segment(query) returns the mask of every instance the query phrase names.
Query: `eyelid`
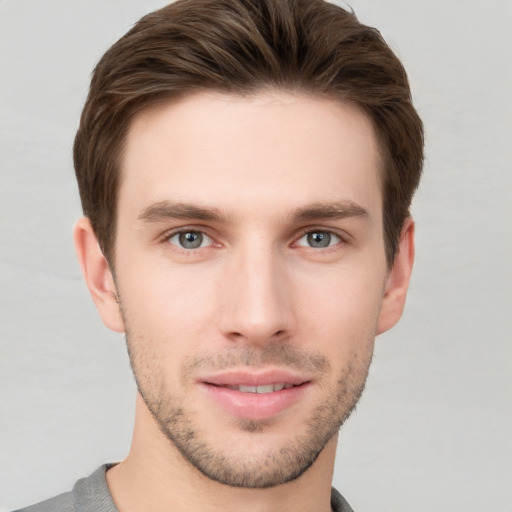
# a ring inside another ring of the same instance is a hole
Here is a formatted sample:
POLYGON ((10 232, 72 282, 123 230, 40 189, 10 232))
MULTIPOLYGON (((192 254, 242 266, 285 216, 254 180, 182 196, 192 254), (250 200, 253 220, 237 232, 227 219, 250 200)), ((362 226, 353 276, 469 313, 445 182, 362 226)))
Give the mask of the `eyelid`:
POLYGON ((298 247, 309 249, 317 251, 324 251, 335 248, 340 245, 343 241, 340 236, 334 233, 330 232, 313 231, 306 234, 298 239, 296 243, 298 247), (331 238, 328 245, 324 247, 315 247, 311 245, 306 240, 304 243, 300 243, 302 240, 307 238, 311 233, 324 233, 328 234, 331 238))
POLYGON ((208 231, 204 226, 191 226, 182 226, 171 229, 165 232, 159 239, 160 243, 161 242, 169 243, 178 249, 188 252, 209 247, 217 244, 215 239, 208 231), (201 233, 205 237, 209 239, 210 241, 207 246, 199 247, 195 249, 186 249, 170 242, 172 238, 183 233, 188 233, 191 232, 201 233))
MULTIPOLYGON (((341 244, 350 244, 352 240, 352 236, 344 230, 336 228, 323 226, 307 226, 300 229, 294 236, 291 245, 296 245, 299 240, 308 234, 317 232, 328 233, 337 237, 340 241, 332 246, 327 247, 323 249, 330 249, 341 244)), ((159 242, 167 242, 168 244, 171 238, 182 233, 193 232, 201 233, 211 241, 206 247, 200 247, 195 250, 202 249, 213 246, 220 246, 223 245, 216 241, 216 237, 211 234, 211 230, 204 226, 192 225, 186 225, 170 229, 161 235, 158 239, 159 242)), ((194 249, 190 249, 180 248, 183 250, 189 252, 193 251, 194 249)), ((178 245, 172 244, 175 248, 180 249, 178 245)))
POLYGON ((301 239, 305 236, 312 233, 328 233, 337 237, 341 241, 333 246, 328 247, 325 249, 331 248, 339 244, 349 244, 352 238, 346 231, 338 229, 332 227, 318 226, 308 226, 301 229, 294 238, 293 244, 295 244, 301 239))

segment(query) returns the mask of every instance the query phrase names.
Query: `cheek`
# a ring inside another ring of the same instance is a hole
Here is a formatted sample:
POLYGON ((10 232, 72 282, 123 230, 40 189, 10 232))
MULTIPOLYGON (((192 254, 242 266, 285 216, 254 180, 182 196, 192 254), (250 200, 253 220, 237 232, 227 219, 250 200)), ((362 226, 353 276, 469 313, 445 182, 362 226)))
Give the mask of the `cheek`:
POLYGON ((156 391, 175 387, 181 374, 181 365, 186 357, 202 351, 211 340, 211 319, 213 318, 211 293, 199 287, 199 279, 187 276, 187 272, 176 272, 171 278, 168 272, 162 272, 153 266, 153 271, 132 276, 120 282, 120 296, 133 369, 138 382, 149 396, 156 391))
POLYGON ((382 296, 381 274, 367 272, 359 272, 353 269, 341 269, 336 272, 332 272, 320 281, 317 277, 304 282, 302 287, 309 291, 302 295, 299 310, 299 316, 304 320, 300 326, 304 331, 302 338, 306 337, 308 332, 313 333, 319 350, 331 353, 336 357, 346 358, 351 354, 373 343, 375 337, 382 296))
POLYGON ((131 328, 157 340, 162 339, 169 343, 179 337, 181 345, 190 346, 190 342, 196 339, 203 339, 204 335, 200 335, 206 326, 210 325, 215 315, 215 292, 216 288, 215 279, 205 271, 199 272, 194 265, 173 265, 169 263, 142 265, 132 260, 128 264, 133 270, 126 266, 124 274, 120 273, 119 290, 123 305, 123 311, 131 328))

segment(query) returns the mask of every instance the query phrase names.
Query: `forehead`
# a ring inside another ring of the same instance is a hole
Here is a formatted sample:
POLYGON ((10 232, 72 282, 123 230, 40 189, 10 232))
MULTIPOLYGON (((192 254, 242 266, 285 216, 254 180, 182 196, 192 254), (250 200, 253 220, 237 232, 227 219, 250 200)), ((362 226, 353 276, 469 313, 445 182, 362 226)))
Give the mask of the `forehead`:
POLYGON ((219 208, 240 210, 242 206, 271 209, 278 205, 282 209, 300 207, 301 203, 347 200, 364 203, 366 209, 381 211, 381 159, 372 121, 356 106, 347 102, 279 91, 266 91, 250 97, 209 92, 193 94, 151 108, 135 117, 129 131, 121 164, 121 183, 119 197, 119 212, 130 211, 135 214, 152 203, 170 199, 219 208))

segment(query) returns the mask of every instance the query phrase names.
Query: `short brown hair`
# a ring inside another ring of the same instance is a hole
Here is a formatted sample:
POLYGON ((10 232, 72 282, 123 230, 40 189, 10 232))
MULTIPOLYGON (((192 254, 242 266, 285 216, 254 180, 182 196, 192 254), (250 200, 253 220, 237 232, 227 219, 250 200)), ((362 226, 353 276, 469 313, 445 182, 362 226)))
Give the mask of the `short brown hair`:
POLYGON ((361 24, 353 13, 321 0, 179 0, 174 3, 144 17, 125 35, 108 50, 95 68, 74 146, 74 162, 84 214, 88 216, 107 260, 113 266, 115 245, 117 197, 120 177, 120 159, 130 122, 136 114, 156 103, 182 93, 205 90, 247 95, 269 87, 337 98, 357 104, 371 118, 376 129, 384 159, 383 194, 384 236, 388 265, 393 263, 402 227, 408 215, 413 194, 419 182, 423 160, 423 130, 421 121, 412 104, 407 75, 402 65, 376 29, 361 24))

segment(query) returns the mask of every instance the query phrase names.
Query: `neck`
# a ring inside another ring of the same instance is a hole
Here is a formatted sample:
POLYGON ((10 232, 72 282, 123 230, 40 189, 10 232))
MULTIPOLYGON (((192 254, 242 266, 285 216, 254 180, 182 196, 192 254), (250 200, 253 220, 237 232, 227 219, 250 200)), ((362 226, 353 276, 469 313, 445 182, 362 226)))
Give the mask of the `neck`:
POLYGON ((314 510, 324 512, 330 511, 330 497, 336 447, 336 438, 331 439, 324 448, 313 465, 298 478, 288 483, 263 489, 239 488, 218 483, 206 477, 187 461, 161 431, 139 395, 137 401, 135 426, 133 440, 129 455, 125 460, 107 472, 107 483, 114 500, 120 512, 134 512, 139 510, 189 512, 195 511, 208 512, 232 512, 242 510, 249 512, 302 512, 314 510))

